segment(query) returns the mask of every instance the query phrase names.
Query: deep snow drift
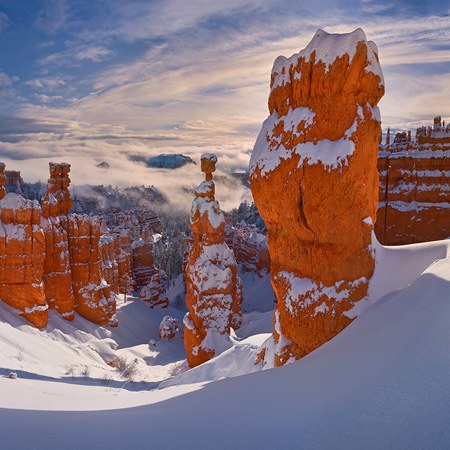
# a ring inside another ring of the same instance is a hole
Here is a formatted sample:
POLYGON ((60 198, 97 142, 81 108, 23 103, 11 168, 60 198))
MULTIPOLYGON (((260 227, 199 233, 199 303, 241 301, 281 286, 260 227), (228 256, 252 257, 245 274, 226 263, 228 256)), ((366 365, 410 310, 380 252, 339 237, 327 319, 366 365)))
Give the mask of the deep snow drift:
MULTIPOLYGON (((376 246, 377 269, 370 286, 370 298, 353 313, 360 315, 342 333, 303 359, 278 369, 265 370, 253 363, 259 346, 270 334, 272 317, 270 303, 245 315, 244 325, 233 339, 234 346, 206 364, 188 371, 184 365, 181 340, 163 344, 156 337, 160 317, 168 313, 181 316, 184 312, 173 307, 169 310, 151 310, 137 301, 122 305, 119 310, 119 329, 106 330, 76 318, 83 331, 56 329, 55 316, 42 337, 22 321, 11 316, 7 307, 0 307, 0 364, 3 376, 13 369, 18 372, 18 379, 0 378, 0 440, 2 449, 49 448, 79 449, 154 448, 290 448, 295 449, 450 448, 450 244, 449 240, 391 248, 376 246), (116 369, 108 367, 104 360, 118 355, 137 363, 136 382, 129 381, 116 369), (168 378, 159 388, 155 389, 159 381, 168 378)), ((267 279, 256 279, 253 287, 243 279, 254 298, 268 291, 267 279)))

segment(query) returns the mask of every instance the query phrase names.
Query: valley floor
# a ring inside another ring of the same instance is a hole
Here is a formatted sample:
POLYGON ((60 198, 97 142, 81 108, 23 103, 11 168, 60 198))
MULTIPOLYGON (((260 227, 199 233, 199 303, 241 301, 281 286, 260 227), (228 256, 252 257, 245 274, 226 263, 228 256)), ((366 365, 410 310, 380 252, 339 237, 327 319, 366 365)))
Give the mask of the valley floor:
POLYGON ((450 240, 393 248, 377 246, 377 268, 371 283, 369 299, 357 312, 358 316, 342 333, 303 359, 278 369, 266 369, 253 363, 260 345, 270 336, 273 307, 268 279, 245 274, 246 310, 244 325, 232 339, 230 348, 213 360, 195 369, 187 370, 181 337, 169 342, 158 341, 157 334, 159 322, 166 313, 182 318, 184 309, 173 306, 166 310, 153 310, 136 300, 120 305, 118 315, 120 327, 106 330, 78 317, 72 325, 53 315, 45 331, 38 331, 16 317, 8 307, 0 306, 0 448, 5 449, 144 449, 230 449, 316 449, 450 449, 450 240), (121 367, 111 367, 106 363, 119 358, 121 367), (17 379, 7 378, 11 370, 17 373, 17 379))

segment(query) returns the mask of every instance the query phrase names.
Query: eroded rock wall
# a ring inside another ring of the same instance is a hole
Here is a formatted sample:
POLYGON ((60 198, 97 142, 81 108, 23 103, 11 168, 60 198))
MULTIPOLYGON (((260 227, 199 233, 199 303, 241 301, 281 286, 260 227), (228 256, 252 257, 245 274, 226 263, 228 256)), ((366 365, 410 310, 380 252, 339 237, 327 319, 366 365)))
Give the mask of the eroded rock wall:
POLYGON ((378 197, 377 151, 381 133, 378 103, 384 92, 383 79, 375 44, 367 41, 363 31, 359 29, 349 34, 335 35, 319 30, 305 49, 289 58, 277 57, 272 72, 269 105, 270 115, 264 123, 252 153, 250 165, 252 194, 260 214, 267 226, 272 282, 278 301, 275 317, 273 355, 275 365, 281 365, 291 357, 300 358, 331 339, 351 322, 353 305, 366 296, 369 280, 375 268, 371 244, 371 233, 376 216, 378 197))
POLYGON ((378 240, 385 245, 407 244, 444 239, 450 236, 450 127, 443 127, 441 117, 437 116, 434 121, 434 127, 422 128, 417 129, 415 141, 411 141, 411 137, 407 138, 407 133, 398 133, 391 145, 389 133, 386 144, 380 146, 378 165, 380 176, 379 208, 375 230, 378 240))
POLYGON ((91 321, 103 325, 109 324, 115 325, 114 317, 116 306, 115 293, 103 278, 102 265, 100 254, 100 223, 98 217, 75 214, 71 214, 68 218, 68 229, 71 273, 72 273, 72 284, 75 301, 75 309, 77 313, 91 321))
POLYGON ((44 327, 48 320, 48 307, 45 297, 43 281, 43 272, 45 253, 45 244, 43 231, 40 227, 40 205, 35 201, 27 200, 15 193, 5 194, 3 189, 4 183, 4 177, 3 173, 4 165, 0 165, 0 299, 17 310, 20 315, 37 327, 44 327))

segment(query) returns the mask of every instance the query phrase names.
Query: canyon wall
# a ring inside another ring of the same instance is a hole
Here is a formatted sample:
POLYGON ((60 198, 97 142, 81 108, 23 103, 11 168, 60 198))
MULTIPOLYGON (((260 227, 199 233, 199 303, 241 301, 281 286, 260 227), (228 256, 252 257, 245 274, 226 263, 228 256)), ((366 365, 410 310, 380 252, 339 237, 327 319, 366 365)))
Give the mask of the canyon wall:
POLYGON ((75 311, 82 316, 101 325, 118 325, 114 317, 116 305, 116 293, 121 292, 131 293, 135 284, 132 278, 133 271, 146 290, 142 298, 153 306, 159 305, 167 306, 168 302, 165 290, 166 285, 163 272, 154 267, 151 244, 153 233, 162 231, 162 225, 155 213, 138 210, 133 213, 113 215, 113 230, 109 229, 102 217, 70 213, 73 203, 69 190, 70 180, 70 165, 66 163, 50 163, 50 176, 45 194, 42 199, 42 209, 36 201, 27 200, 16 192, 22 182, 19 171, 9 171, 9 182, 6 176, 4 163, 0 163, 0 299, 16 309, 19 314, 38 327, 46 326, 49 308, 53 309, 67 320, 73 320, 75 311), (148 250, 142 258, 135 254, 135 267, 133 267, 133 250, 141 246, 148 250), (16 191, 6 194, 5 186, 16 191))
POLYGON ((5 165, 0 162, 0 299, 17 310, 19 314, 37 327, 42 327, 46 325, 48 320, 48 308, 45 296, 43 281, 43 273, 45 253, 44 233, 40 227, 40 216, 41 208, 36 201, 27 200, 16 193, 5 193, 6 176, 4 175, 5 165))
POLYGON ((272 72, 269 105, 270 115, 264 123, 253 150, 250 163, 252 193, 260 214, 267 226, 272 282, 278 302, 275 313, 274 341, 269 353, 262 352, 262 358, 272 358, 275 365, 283 364, 291 357, 300 358, 329 340, 351 322, 353 305, 366 296, 369 279, 374 271, 374 260, 371 242, 371 234, 376 217, 378 198, 377 152, 381 132, 379 111, 377 105, 384 92, 383 78, 375 44, 367 41, 363 31, 359 29, 349 34, 335 35, 319 30, 305 49, 289 58, 277 57, 272 72))
POLYGON ((378 165, 380 175, 379 196, 379 206, 375 230, 378 240, 385 245, 406 244, 444 239, 450 236, 450 127, 442 123, 441 117, 436 116, 432 127, 417 128, 415 141, 412 141, 410 133, 397 133, 392 143, 389 129, 385 144, 380 146, 378 165))
POLYGON ((226 216, 225 235, 225 239, 228 246, 232 249, 237 262, 242 265, 245 271, 250 272, 254 272, 261 275, 270 270, 270 257, 268 248, 266 235, 260 232, 256 226, 247 224, 243 221, 234 227, 228 222, 226 216))

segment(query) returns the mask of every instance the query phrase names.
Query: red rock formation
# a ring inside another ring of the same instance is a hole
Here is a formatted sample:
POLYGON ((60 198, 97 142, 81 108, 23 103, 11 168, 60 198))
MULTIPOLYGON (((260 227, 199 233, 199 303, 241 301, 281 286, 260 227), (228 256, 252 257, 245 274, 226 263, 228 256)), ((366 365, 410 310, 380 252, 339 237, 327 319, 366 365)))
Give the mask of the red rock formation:
POLYGON ((166 291, 167 287, 167 277, 166 273, 162 270, 154 267, 154 272, 151 278, 149 283, 141 289, 140 294, 140 299, 148 303, 152 307, 160 306, 164 308, 168 306, 169 302, 166 291))
POLYGON ((48 308, 45 298, 42 280, 45 246, 43 233, 39 226, 40 218, 40 207, 36 201, 26 200, 18 194, 13 193, 5 194, 4 186, 6 182, 6 178, 4 174, 4 164, 0 163, 0 299, 19 311, 20 315, 37 327, 43 327, 47 324, 48 316, 48 308))
POLYGON ((119 292, 119 265, 116 258, 121 251, 119 235, 115 234, 102 234, 100 238, 100 250, 102 265, 103 276, 105 280, 110 286, 113 291, 119 292))
POLYGON ((136 287, 140 292, 140 298, 152 307, 159 306, 168 307, 168 299, 166 293, 166 287, 167 277, 164 271, 155 267, 153 257, 153 244, 149 241, 142 239, 132 242, 133 270, 133 277, 136 282, 136 287))
POLYGON ((106 281, 114 292, 124 293, 126 279, 132 278, 132 267, 131 242, 127 233, 118 234, 118 233, 101 234, 100 243, 100 249, 101 255, 103 276, 106 281))
POLYGON ((49 306, 53 308, 67 320, 72 320, 74 316, 74 310, 87 319, 102 325, 109 324, 115 324, 113 318, 115 311, 115 297, 111 289, 102 278, 103 273, 100 255, 100 227, 98 219, 84 215, 68 214, 73 204, 69 190, 70 181, 69 177, 70 165, 66 163, 50 163, 50 177, 46 194, 42 203, 43 218, 41 224, 45 234, 46 250, 44 272, 45 293, 49 306))
POLYGON ((21 177, 20 171, 15 171, 9 170, 5 172, 6 178, 6 188, 7 192, 14 192, 20 194, 22 194, 23 180, 21 177))
POLYGON ((270 269, 270 257, 268 249, 266 236, 262 233, 254 226, 241 222, 237 227, 226 227, 226 242, 232 249, 237 262, 243 266, 244 270, 259 273, 268 272, 270 269))
POLYGON ((240 308, 242 297, 241 282, 237 275, 237 265, 232 252, 224 241, 224 217, 215 198, 215 187, 212 177, 217 159, 213 154, 204 154, 201 159, 201 170, 205 172, 206 178, 195 191, 196 195, 192 205, 191 216, 191 228, 193 239, 186 268, 186 304, 189 310, 184 319, 184 340, 189 366, 194 367, 210 359, 227 346, 230 327, 239 328, 241 319, 240 308))
POLYGON ((159 339, 169 340, 173 339, 177 335, 179 331, 179 319, 169 316, 164 316, 159 326, 159 339))
POLYGON ((72 273, 72 283, 75 300, 75 309, 77 313, 91 321, 103 325, 116 325, 114 318, 116 303, 114 292, 102 277, 102 264, 100 256, 100 223, 98 217, 73 214, 68 217, 68 229, 71 273, 72 273))
POLYGON ((408 139, 407 133, 398 133, 392 146, 387 138, 386 145, 380 145, 378 164, 380 176, 379 206, 375 231, 378 239, 382 244, 389 245, 405 244, 443 239, 450 236, 450 127, 443 127, 439 116, 434 119, 434 127, 422 127, 417 130, 415 143, 408 139))
POLYGON ((133 270, 133 277, 136 282, 137 289, 141 289, 150 283, 155 272, 155 269, 153 255, 153 244, 149 241, 139 239, 131 244, 133 262, 132 266, 133 270))
POLYGON ((6 193, 5 186, 7 182, 7 179, 5 173, 5 164, 1 162, 0 163, 0 200, 1 200, 5 197, 6 193))
POLYGON ((260 214, 268 227, 268 244, 270 253, 272 282, 278 300, 274 326, 274 363, 279 366, 291 357, 300 358, 329 340, 351 322, 351 309, 355 303, 365 297, 374 266, 371 244, 371 233, 376 216, 378 191, 377 152, 381 130, 377 103, 385 92, 375 44, 367 41, 363 31, 359 29, 349 34, 333 35, 319 30, 306 48, 290 58, 278 57, 274 64, 269 101, 270 116, 264 123, 251 157, 251 189, 260 214))
POLYGON ((68 225, 68 220, 67 216, 73 203, 71 199, 69 190, 70 180, 69 176, 70 165, 66 163, 50 163, 50 177, 48 181, 47 191, 42 203, 42 216, 41 225, 45 235, 45 245, 44 282, 46 299, 50 308, 54 309, 67 320, 74 320, 74 299, 69 252, 68 225))

